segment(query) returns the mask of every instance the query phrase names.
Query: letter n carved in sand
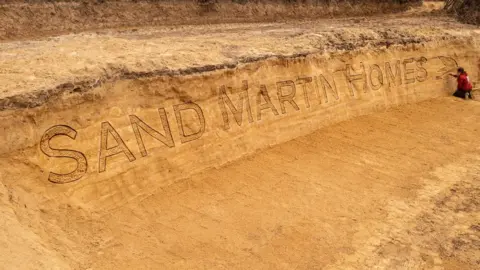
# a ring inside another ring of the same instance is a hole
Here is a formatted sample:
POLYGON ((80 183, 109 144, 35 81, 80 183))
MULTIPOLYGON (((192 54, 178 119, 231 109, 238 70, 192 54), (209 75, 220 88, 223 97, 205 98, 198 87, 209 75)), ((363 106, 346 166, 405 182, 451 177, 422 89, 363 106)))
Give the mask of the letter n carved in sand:
POLYGON ((164 108, 158 109, 164 132, 163 130, 164 135, 163 135, 154 129, 139 118, 135 115, 131 115, 129 116, 132 127, 142 156, 147 156, 147 152, 144 143, 140 130, 140 129, 152 137, 161 142, 167 146, 171 148, 175 146, 175 144, 171 132, 166 112, 164 108))

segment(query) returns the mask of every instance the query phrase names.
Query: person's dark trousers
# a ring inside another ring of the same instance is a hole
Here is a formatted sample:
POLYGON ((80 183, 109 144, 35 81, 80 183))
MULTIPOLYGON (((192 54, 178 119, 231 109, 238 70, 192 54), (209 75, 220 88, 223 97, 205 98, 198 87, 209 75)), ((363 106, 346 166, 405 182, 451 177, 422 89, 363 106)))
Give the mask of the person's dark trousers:
POLYGON ((457 89, 456 92, 454 92, 453 96, 460 98, 467 99, 465 98, 470 97, 471 100, 472 98, 472 96, 470 91, 466 91, 459 89, 457 89))

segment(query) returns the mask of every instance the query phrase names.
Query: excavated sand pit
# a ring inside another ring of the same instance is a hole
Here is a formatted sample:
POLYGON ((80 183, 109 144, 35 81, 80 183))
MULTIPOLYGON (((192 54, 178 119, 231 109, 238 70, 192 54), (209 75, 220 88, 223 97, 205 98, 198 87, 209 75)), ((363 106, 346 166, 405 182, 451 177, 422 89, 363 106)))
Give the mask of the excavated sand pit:
POLYGON ((7 269, 339 269, 476 269, 480 266, 480 191, 479 102, 449 98, 456 82, 447 75, 463 65, 476 86, 480 76, 479 29, 439 17, 435 26, 428 25, 429 18, 413 17, 349 19, 292 24, 254 24, 215 26, 192 26, 181 29, 147 29, 78 34, 32 41, 2 43, 0 74, 1 87, 0 208, 4 223, 0 236, 0 264, 7 269), (371 24, 382 21, 383 25, 372 30, 371 24))

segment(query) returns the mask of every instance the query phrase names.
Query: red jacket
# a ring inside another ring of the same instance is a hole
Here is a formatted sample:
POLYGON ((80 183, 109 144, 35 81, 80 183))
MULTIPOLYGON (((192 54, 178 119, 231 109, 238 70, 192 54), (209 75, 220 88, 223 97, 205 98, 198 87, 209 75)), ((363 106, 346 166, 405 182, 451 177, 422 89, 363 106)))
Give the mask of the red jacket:
POLYGON ((467 91, 471 91, 472 89, 473 88, 468 76, 469 75, 465 72, 461 74, 460 74, 457 79, 458 84, 457 88, 460 90, 467 91))

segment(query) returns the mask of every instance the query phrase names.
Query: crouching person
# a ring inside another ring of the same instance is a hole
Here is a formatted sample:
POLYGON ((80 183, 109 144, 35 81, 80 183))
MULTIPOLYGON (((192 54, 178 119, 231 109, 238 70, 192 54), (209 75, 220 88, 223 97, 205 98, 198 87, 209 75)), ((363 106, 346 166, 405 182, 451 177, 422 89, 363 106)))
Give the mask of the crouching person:
POLYGON ((472 83, 471 83, 467 73, 464 69, 460 67, 457 71, 457 74, 452 74, 450 75, 456 78, 457 78, 457 89, 453 96, 461 98, 466 99, 468 98, 473 99, 472 93, 472 83))

